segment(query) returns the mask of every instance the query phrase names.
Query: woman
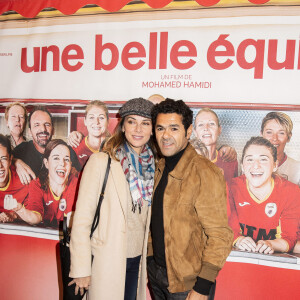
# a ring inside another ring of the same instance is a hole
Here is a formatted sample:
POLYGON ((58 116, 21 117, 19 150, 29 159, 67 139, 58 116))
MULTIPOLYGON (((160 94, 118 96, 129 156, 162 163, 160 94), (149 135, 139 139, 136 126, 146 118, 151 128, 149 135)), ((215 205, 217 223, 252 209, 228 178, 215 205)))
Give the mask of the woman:
POLYGON ((27 117, 27 111, 24 105, 18 102, 14 102, 7 106, 5 110, 5 116, 6 124, 10 132, 10 134, 6 137, 8 137, 11 143, 12 148, 14 148, 26 140, 24 133, 26 127, 27 117))
POLYGON ((39 224, 42 220, 45 225, 50 226, 57 227, 59 223, 63 218, 66 215, 70 216, 75 209, 76 189, 78 179, 76 170, 72 166, 70 155, 70 150, 66 143, 63 140, 57 139, 49 142, 45 149, 42 169, 38 179, 30 183, 29 188, 29 198, 24 203, 23 207, 20 202, 15 209, 14 209, 21 219, 31 224, 39 224))
POLYGON ((277 150, 278 166, 278 174, 290 181, 300 186, 300 162, 293 159, 287 156, 284 150, 286 145, 290 140, 292 136, 293 123, 289 116, 284 113, 280 112, 269 112, 264 118, 261 125, 261 133, 263 137, 267 139, 275 146, 277 150))
POLYGON ((230 182, 230 180, 238 175, 238 163, 236 158, 232 161, 226 161, 221 157, 221 153, 217 149, 217 140, 221 133, 222 129, 220 125, 219 119, 216 113, 212 110, 208 108, 203 108, 197 113, 194 124, 194 130, 197 137, 206 147, 208 151, 208 158, 220 168, 223 172, 226 182, 230 182))
MULTIPOLYGON (((287 156, 284 150, 286 145, 290 140, 292 136, 293 123, 289 116, 284 113, 280 112, 269 112, 264 118, 262 122, 261 129, 261 133, 263 137, 267 139, 275 146, 277 150, 278 162, 278 174, 290 181, 300 186, 300 162, 293 159, 287 156)), ((299 219, 298 234, 298 241, 294 249, 294 253, 300 253, 300 221, 299 219)))
POLYGON ((74 145, 73 148, 76 153, 82 168, 90 156, 94 153, 100 152, 106 140, 110 135, 107 129, 108 125, 108 110, 106 105, 102 101, 96 100, 89 103, 86 108, 85 112, 85 116, 84 123, 87 128, 88 134, 86 137, 82 137, 82 135, 78 132, 71 132, 69 139, 69 143, 74 138, 78 137, 80 142, 78 146, 74 145))
POLYGON ((146 299, 146 255, 148 232, 150 220, 150 206, 153 187, 154 169, 154 157, 150 146, 152 133, 151 112, 153 104, 149 101, 139 97, 128 101, 120 109, 120 120, 115 133, 108 141, 103 149, 104 153, 98 153, 91 156, 86 165, 82 176, 72 230, 70 247, 71 257, 71 266, 70 277, 74 278, 69 285, 76 284, 75 293, 83 293, 85 289, 89 288, 89 299, 108 299, 123 300, 146 299), (101 208, 99 225, 90 240, 91 226, 94 216, 107 165, 108 155, 112 158, 111 167, 101 208), (93 263, 91 268, 91 254, 94 255, 93 263), (141 265, 141 273, 138 277, 140 263, 141 265))
POLYGON ((277 252, 288 252, 293 250, 297 237, 297 226, 300 215, 300 191, 298 186, 275 174, 277 167, 277 152, 275 147, 267 140, 261 137, 252 137, 245 145, 242 156, 242 168, 244 175, 233 179, 229 188, 229 199, 231 211, 229 222, 235 234, 234 246, 240 250, 270 254, 277 252))

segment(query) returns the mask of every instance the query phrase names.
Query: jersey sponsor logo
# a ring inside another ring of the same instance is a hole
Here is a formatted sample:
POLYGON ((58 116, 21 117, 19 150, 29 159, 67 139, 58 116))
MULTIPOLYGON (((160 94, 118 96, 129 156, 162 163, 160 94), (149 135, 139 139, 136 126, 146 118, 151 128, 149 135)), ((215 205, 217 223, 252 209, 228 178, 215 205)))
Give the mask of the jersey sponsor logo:
POLYGON ((48 206, 52 203, 54 202, 52 201, 50 201, 45 204, 48 206))
POLYGON ((272 217, 276 214, 277 210, 277 206, 276 203, 270 203, 266 204, 265 208, 265 212, 268 217, 272 217))
POLYGON ((268 233, 265 228, 257 228, 257 227, 246 224, 240 223, 241 234, 244 236, 248 236, 257 241, 260 240, 272 240, 276 239, 276 229, 270 229, 268 233), (257 234, 256 240, 254 237, 256 232, 257 234))
POLYGON ((59 210, 61 211, 65 211, 67 206, 66 200, 64 199, 60 199, 59 204, 59 210))
POLYGON ((87 154, 81 154, 83 155, 79 155, 79 157, 80 159, 87 156, 87 154))
POLYGON ((244 207, 242 206, 250 205, 250 203, 245 201, 246 202, 240 203, 239 202, 239 206, 244 207))

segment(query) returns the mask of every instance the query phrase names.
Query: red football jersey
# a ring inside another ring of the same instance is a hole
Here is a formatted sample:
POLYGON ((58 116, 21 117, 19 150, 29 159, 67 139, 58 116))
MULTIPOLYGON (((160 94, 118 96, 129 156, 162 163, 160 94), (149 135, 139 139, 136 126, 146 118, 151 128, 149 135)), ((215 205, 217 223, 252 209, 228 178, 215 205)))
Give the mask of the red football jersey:
POLYGON ((9 173, 9 180, 6 186, 2 188, 0 188, 0 212, 3 212, 8 211, 4 209, 4 198, 8 195, 12 195, 12 197, 16 199, 18 203, 24 203, 25 200, 28 196, 29 190, 28 185, 23 185, 20 180, 13 166, 11 166, 9 173))
POLYGON ((260 201, 251 193, 247 186, 247 181, 245 175, 233 179, 229 187, 229 200, 231 212, 229 222, 234 232, 234 239, 240 236, 249 236, 256 242, 259 240, 272 240, 279 238, 285 239, 289 246, 289 251, 293 248, 297 239, 297 227, 300 216, 300 190, 298 186, 278 176, 275 177, 273 190, 266 200, 260 201))
POLYGON ((94 153, 96 153, 100 151, 96 151, 90 148, 87 143, 87 135, 86 137, 82 139, 82 140, 77 148, 73 148, 77 156, 81 166, 83 169, 83 167, 90 156, 94 153))
POLYGON ((68 183, 65 189, 60 197, 56 197, 49 186, 46 191, 42 189, 39 179, 31 182, 29 186, 29 194, 28 201, 25 202, 24 205, 27 209, 38 213, 41 215, 44 223, 47 224, 57 225, 59 220, 63 220, 63 217, 68 213, 75 210, 76 195, 78 178, 77 176, 71 174, 69 178, 68 183))

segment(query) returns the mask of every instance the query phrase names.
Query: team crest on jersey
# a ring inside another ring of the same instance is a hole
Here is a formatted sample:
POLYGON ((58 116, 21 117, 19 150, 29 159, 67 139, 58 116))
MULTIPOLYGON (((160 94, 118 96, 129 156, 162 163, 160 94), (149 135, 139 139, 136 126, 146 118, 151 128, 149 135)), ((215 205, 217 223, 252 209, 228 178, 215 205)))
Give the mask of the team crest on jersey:
POLYGON ((61 211, 65 211, 67 206, 66 200, 64 199, 60 199, 59 204, 59 210, 61 211))
POLYGON ((277 207, 276 203, 268 203, 265 207, 265 212, 268 217, 273 217, 276 213, 277 211, 277 207))

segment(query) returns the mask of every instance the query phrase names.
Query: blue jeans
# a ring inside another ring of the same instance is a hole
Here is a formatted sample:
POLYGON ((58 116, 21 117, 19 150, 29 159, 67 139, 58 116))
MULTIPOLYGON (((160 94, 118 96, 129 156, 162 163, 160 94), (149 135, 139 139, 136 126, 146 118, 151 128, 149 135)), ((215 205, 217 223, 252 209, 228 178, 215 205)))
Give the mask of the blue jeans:
POLYGON ((134 300, 136 299, 137 291, 138 278, 139 268, 141 256, 136 256, 138 257, 131 258, 127 258, 126 269, 125 291, 124 296, 124 300, 134 300))

